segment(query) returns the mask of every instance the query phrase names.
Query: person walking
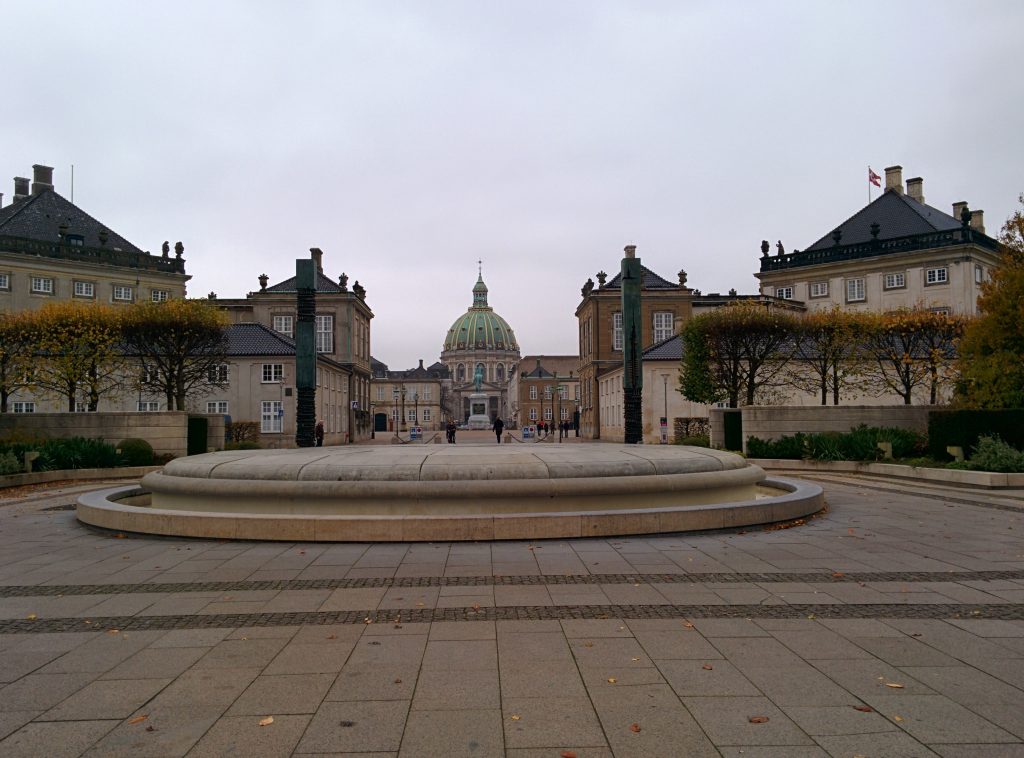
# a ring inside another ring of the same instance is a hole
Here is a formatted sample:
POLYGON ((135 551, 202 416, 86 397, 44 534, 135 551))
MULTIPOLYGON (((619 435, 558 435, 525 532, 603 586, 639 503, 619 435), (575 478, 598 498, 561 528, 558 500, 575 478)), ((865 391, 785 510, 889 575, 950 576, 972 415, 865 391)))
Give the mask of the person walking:
POLYGON ((316 422, 314 434, 315 438, 315 447, 322 447, 324 438, 324 424, 322 420, 316 422))
POLYGON ((455 437, 457 428, 453 420, 449 420, 446 428, 447 442, 450 444, 455 444, 455 437))
POLYGON ((500 417, 496 417, 492 427, 496 434, 497 442, 499 445, 501 442, 501 437, 504 427, 504 423, 500 417))

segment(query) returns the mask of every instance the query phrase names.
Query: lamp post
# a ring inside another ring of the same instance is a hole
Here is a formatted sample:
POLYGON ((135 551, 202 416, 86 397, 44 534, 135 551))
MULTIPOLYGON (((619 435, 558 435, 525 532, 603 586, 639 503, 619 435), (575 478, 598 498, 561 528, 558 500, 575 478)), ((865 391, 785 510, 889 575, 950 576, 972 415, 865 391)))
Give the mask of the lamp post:
POLYGON ((373 402, 370 403, 371 417, 371 439, 375 439, 376 414, 375 412, 376 404, 373 402))
POLYGON ((403 383, 400 390, 401 400, 401 414, 400 418, 401 430, 403 432, 407 431, 407 428, 405 416, 405 407, 406 389, 404 383, 403 383))
POLYGON ((664 415, 662 421, 662 429, 661 444, 667 444, 667 422, 668 418, 667 411, 667 387, 668 375, 663 375, 664 399, 664 415))
POLYGON ((414 390, 413 394, 414 404, 414 426, 419 426, 418 409, 418 391, 414 390))
POLYGON ((558 412, 556 422, 558 429, 559 436, 557 437, 560 444, 562 443, 563 433, 563 428, 561 414, 562 408, 561 403, 562 385, 556 385, 556 389, 558 396, 558 412))
POLYGON ((394 413, 393 418, 393 426, 396 438, 398 437, 398 430, 399 426, 398 421, 398 406, 399 390, 397 386, 393 386, 394 413))

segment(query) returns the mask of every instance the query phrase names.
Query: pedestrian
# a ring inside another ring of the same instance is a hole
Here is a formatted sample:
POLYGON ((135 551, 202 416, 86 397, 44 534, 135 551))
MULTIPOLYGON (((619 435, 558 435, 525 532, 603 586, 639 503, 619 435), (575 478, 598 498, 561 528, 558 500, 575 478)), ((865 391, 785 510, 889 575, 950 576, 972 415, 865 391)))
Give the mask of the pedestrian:
POLYGON ((314 434, 315 438, 315 443, 316 447, 322 447, 324 438, 324 425, 322 419, 316 423, 314 434))
POLYGON ((492 427, 496 434, 497 442, 499 445, 501 442, 501 437, 504 427, 504 423, 500 417, 496 417, 493 423, 492 427))
POLYGON ((449 420, 446 429, 447 442, 450 444, 455 444, 456 426, 453 420, 449 420))

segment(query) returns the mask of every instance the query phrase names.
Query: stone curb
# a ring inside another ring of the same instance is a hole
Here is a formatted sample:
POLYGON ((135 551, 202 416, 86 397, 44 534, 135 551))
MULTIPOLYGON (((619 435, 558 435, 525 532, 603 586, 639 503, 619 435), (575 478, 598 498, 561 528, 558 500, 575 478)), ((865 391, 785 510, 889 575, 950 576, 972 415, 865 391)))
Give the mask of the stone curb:
POLYGON ((846 461, 815 461, 784 459, 761 459, 749 458, 748 462, 767 470, 780 471, 851 473, 874 475, 884 477, 990 489, 1024 488, 1024 474, 1011 474, 950 469, 939 469, 883 463, 846 461))
POLYGON ((93 480, 131 478, 139 478, 151 472, 159 471, 163 466, 139 466, 135 467, 100 468, 47 471, 0 476, 0 489, 65 480, 93 480))

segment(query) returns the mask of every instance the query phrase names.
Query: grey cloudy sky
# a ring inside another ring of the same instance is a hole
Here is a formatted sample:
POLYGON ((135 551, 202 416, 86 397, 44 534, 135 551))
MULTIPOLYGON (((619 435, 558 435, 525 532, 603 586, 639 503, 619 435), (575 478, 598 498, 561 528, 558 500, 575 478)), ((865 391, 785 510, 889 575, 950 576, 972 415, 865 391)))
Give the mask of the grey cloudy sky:
MULTIPOLYGON (((782 239, 788 250, 811 244, 867 202, 866 168, 902 164, 905 177, 923 176, 926 201, 946 211, 958 199, 985 210, 989 233, 997 231, 1024 190, 1020 144, 1024 126, 1020 39, 1024 2, 444 2, 69 2, 0 1, 4 41, 0 176, 30 176, 33 162, 54 166, 57 191, 70 197, 70 165, 75 164, 75 202, 143 249, 158 251, 163 239, 184 241, 192 296, 237 297, 257 288, 260 272, 277 281, 294 274, 294 260, 321 246, 327 275, 347 273, 366 287, 373 312, 373 355, 397 369, 437 359, 446 329, 468 307, 480 257, 493 307, 511 323, 524 353, 576 353, 578 288, 600 269, 615 273, 625 244, 635 243, 645 265, 669 279, 685 267, 690 285, 705 291, 755 292, 760 239, 782 239)), ((5 204, 14 184, 4 179, 5 204)))

